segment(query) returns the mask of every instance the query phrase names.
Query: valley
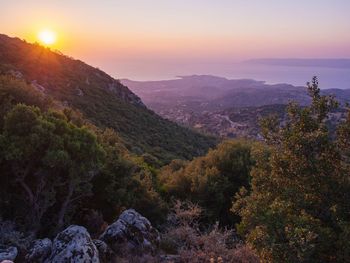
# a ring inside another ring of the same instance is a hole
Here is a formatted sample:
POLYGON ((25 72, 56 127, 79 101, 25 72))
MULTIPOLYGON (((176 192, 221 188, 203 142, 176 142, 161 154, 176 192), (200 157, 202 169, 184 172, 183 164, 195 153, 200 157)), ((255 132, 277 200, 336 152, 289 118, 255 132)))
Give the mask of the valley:
MULTIPOLYGON (((183 76, 173 80, 155 81, 133 81, 122 78, 121 82, 128 86, 134 93, 138 95, 147 106, 161 116, 182 125, 205 133, 223 138, 239 138, 262 139, 259 123, 261 119, 270 115, 276 115, 282 122, 287 117, 284 113, 289 102, 296 102, 303 106, 308 105, 311 101, 305 87, 300 87, 287 84, 266 84, 265 82, 248 79, 230 79, 207 75, 195 75, 191 76, 183 76)), ((322 94, 335 96, 343 106, 350 101, 350 90, 336 89, 323 89, 322 94)), ((344 110, 341 109, 333 114, 332 123, 335 123, 345 117, 344 110)))

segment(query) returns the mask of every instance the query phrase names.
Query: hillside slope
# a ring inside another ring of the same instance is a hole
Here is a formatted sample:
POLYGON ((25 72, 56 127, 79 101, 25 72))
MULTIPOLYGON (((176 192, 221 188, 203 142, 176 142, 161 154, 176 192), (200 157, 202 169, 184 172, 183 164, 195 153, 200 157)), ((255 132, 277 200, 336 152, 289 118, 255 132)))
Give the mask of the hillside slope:
POLYGON ((17 38, 11 38, 5 35, 0 35, 0 74, 11 74, 26 81, 43 93, 61 102, 62 106, 69 106, 82 112, 86 118, 101 127, 109 127, 115 129, 121 136, 130 150, 140 154, 147 152, 157 157, 163 162, 167 162, 175 158, 184 158, 188 159, 204 153, 215 144, 215 140, 194 132, 162 118, 146 108, 139 97, 134 94, 117 80, 98 69, 90 66, 81 61, 73 59, 36 44, 30 44, 17 38))

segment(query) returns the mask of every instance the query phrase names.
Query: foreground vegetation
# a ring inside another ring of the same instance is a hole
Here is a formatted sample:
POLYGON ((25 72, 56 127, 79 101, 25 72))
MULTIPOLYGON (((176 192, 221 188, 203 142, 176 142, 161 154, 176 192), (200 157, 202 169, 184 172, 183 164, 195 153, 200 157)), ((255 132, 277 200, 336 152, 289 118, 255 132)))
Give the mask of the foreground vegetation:
POLYGON ((272 118, 265 120, 263 124, 265 137, 268 145, 267 149, 257 149, 255 153, 257 162, 251 173, 251 190, 242 188, 236 196, 237 200, 234 204, 233 210, 241 216, 241 221, 238 225, 238 230, 256 251, 264 262, 349 262, 350 256, 350 206, 349 202, 350 184, 349 178, 350 114, 343 122, 338 125, 336 138, 332 138, 326 124, 327 117, 330 111, 338 106, 334 98, 320 95, 317 79, 313 78, 313 82, 307 85, 312 101, 312 105, 303 109, 292 103, 288 109, 289 118, 286 124, 281 126, 272 118))

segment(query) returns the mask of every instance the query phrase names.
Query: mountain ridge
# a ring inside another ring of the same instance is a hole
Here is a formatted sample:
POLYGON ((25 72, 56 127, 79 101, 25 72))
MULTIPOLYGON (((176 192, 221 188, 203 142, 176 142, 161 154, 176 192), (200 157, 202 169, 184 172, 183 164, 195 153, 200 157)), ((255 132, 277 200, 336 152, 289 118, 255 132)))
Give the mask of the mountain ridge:
MULTIPOLYGON (((76 74, 82 74, 78 77, 83 78, 82 73, 77 70, 80 69, 84 69, 86 77, 85 82, 86 85, 91 85, 94 79, 92 75, 98 75, 99 79, 104 79, 105 88, 116 94, 115 95, 119 98, 129 103, 140 106, 144 106, 141 99, 118 81, 101 70, 93 67, 80 60, 72 58, 56 51, 53 51, 38 44, 30 44, 25 41, 15 37, 12 38, 0 33, 0 49, 4 51, 0 53, 1 68, 0 66, 1 73, 11 73, 16 76, 22 75, 23 78, 33 83, 34 81, 34 86, 40 89, 39 84, 43 89, 46 85, 50 94, 55 92, 55 86, 52 80, 52 75, 50 71, 44 68, 56 63, 56 66, 54 74, 65 74, 68 69, 63 67, 63 65, 77 71, 76 74), (10 53, 14 46, 20 54, 22 50, 30 51, 24 56, 20 57, 10 53), (32 70, 27 66, 34 63, 38 68, 36 70, 32 70), (14 70, 12 65, 16 65, 14 70), (7 54, 3 52, 7 50, 7 54), (35 61, 41 59, 41 61, 35 61)), ((68 87, 74 84, 67 79, 65 85, 68 87)), ((78 91, 79 87, 78 86, 74 88, 78 91)))
POLYGON ((216 139, 195 132, 164 119, 145 107, 141 99, 118 81, 102 71, 83 62, 60 54, 37 44, 31 44, 16 38, 11 38, 5 35, 0 35, 0 74, 12 75, 23 79, 41 92, 52 97, 61 103, 63 107, 68 106, 81 112, 92 123, 102 128, 113 128, 123 139, 128 149, 137 154, 149 153, 165 163, 177 158, 184 159, 190 159, 198 155, 204 154, 208 149, 216 144, 216 139))

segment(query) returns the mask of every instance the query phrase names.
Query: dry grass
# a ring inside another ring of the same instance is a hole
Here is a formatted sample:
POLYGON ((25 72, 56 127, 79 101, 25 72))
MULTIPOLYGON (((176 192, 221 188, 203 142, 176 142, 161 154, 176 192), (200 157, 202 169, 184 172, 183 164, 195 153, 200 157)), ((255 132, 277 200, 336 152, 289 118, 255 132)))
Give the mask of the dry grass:
POLYGON ((182 203, 184 202, 177 201, 174 206, 174 216, 176 220, 175 225, 171 226, 164 235, 163 238, 174 245, 179 256, 179 262, 203 263, 201 262, 220 263, 228 262, 237 263, 258 263, 259 261, 258 257, 246 246, 236 240, 234 231, 227 229, 220 229, 217 223, 210 229, 206 231, 200 231, 198 221, 200 218, 202 210, 199 206, 188 202, 182 203))

